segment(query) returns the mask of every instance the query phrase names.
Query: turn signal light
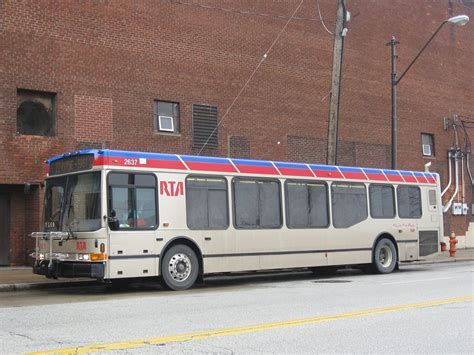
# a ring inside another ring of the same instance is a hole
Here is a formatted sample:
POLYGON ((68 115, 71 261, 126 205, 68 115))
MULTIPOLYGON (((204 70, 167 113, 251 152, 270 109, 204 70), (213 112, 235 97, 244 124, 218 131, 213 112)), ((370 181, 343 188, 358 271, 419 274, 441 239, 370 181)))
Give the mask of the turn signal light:
POLYGON ((100 245, 100 252, 103 253, 105 252, 105 245, 106 244, 102 243, 100 245))
POLYGON ((91 253, 90 256, 90 260, 93 261, 107 260, 107 254, 103 253, 91 253))

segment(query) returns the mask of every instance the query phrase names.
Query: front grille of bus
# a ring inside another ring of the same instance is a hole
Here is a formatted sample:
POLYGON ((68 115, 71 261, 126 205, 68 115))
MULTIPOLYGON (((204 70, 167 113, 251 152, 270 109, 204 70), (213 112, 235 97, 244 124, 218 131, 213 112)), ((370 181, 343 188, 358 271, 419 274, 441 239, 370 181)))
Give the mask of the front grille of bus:
POLYGON ((420 256, 424 256, 436 253, 438 252, 438 232, 436 231, 420 231, 419 234, 419 254, 420 256))

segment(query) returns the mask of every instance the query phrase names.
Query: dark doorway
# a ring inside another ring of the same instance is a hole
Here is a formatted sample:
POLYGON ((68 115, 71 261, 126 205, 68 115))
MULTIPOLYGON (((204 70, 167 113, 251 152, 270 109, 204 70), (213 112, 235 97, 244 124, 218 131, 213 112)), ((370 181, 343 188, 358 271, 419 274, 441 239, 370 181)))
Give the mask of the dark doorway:
POLYGON ((0 265, 9 265, 10 244, 9 241, 9 225, 10 221, 9 210, 9 202, 8 195, 0 194, 0 265))

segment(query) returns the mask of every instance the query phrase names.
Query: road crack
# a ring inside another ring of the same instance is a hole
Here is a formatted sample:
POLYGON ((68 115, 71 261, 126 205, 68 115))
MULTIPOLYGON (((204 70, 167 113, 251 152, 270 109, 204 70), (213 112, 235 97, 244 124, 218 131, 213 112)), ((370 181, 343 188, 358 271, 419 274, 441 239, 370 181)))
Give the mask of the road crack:
POLYGON ((14 331, 8 331, 8 334, 12 336, 16 336, 20 337, 25 338, 31 341, 35 341, 37 340, 27 335, 13 332, 14 331))

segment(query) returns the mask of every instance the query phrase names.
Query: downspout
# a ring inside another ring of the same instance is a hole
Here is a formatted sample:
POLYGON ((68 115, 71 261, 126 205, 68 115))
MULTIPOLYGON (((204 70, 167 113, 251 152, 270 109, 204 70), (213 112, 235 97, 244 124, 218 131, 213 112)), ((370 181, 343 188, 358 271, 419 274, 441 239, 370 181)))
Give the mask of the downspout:
POLYGON ((474 185, 474 180, 470 170, 469 162, 470 160, 470 152, 467 152, 467 156, 466 163, 467 169, 471 182, 472 185, 474 185))
POLYGON ((452 156, 451 151, 448 151, 448 168, 449 180, 447 185, 443 191, 442 190, 441 197, 443 197, 444 195, 450 187, 452 183, 452 173, 451 162, 452 156))
POLYGON ((461 201, 464 206, 465 200, 465 190, 464 167, 464 163, 465 155, 466 154, 462 153, 461 168, 461 174, 462 192, 462 197, 461 201))
POLYGON ((456 185, 455 190, 452 196, 443 210, 444 213, 446 213, 449 209, 451 206, 454 199, 457 195, 459 191, 459 179, 458 158, 458 154, 457 150, 454 157, 455 163, 455 187, 456 185))

